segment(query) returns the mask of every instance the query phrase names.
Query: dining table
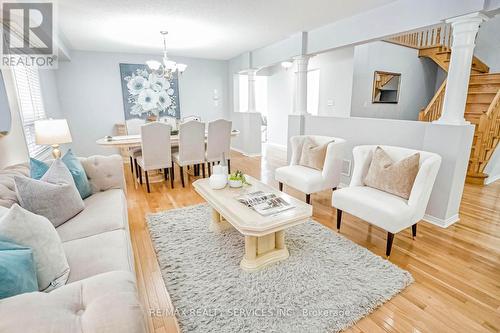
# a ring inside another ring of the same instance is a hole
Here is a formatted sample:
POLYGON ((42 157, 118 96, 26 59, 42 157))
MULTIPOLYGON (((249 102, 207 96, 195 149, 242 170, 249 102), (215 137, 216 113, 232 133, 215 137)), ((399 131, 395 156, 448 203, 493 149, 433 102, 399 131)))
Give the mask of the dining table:
MULTIPOLYGON (((142 144, 141 135, 119 135, 115 136, 107 136, 96 140, 97 144, 104 147, 125 149, 132 148, 141 147, 142 144)), ((160 182, 164 180, 164 176, 161 169, 156 172, 151 172, 149 179, 150 183, 155 183, 160 182)), ((179 135, 177 131, 171 133, 171 147, 179 147, 179 135)), ((231 138, 238 136, 241 132, 238 130, 231 130, 231 138)), ((208 134, 209 133, 205 132, 205 143, 207 138, 208 134)), ((135 187, 139 183, 139 179, 136 179, 135 187)), ((192 173, 192 171, 187 171, 192 173)), ((127 163, 127 160, 124 161, 127 163)))

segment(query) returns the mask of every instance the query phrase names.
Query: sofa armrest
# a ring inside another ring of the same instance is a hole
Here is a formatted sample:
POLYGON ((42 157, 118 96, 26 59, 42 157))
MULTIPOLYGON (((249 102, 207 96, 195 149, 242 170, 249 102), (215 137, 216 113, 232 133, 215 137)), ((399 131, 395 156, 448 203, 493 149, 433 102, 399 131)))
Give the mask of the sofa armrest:
POLYGON ((84 158, 79 158, 84 168, 88 178, 91 184, 93 193, 104 191, 111 189, 121 189, 126 193, 125 179, 124 174, 122 157, 118 154, 107 156, 97 155, 84 158))

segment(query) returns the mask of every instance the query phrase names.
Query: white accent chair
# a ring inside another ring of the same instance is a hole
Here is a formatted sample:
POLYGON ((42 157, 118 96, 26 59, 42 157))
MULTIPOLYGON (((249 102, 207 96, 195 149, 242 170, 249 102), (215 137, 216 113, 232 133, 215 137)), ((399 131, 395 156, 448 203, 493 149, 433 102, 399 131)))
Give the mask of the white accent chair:
POLYGON ((389 146, 380 146, 394 161, 398 161, 416 153, 420 153, 419 169, 408 200, 371 187, 365 186, 364 181, 371 163, 373 154, 378 145, 355 146, 353 150, 354 162, 354 168, 351 181, 349 186, 335 191, 332 196, 332 206, 337 209, 337 230, 340 231, 342 215, 343 211, 355 216, 387 231, 386 257, 390 256, 394 235, 406 228, 412 226, 412 234, 415 239, 417 223, 423 218, 441 162, 441 158, 438 154, 399 147, 389 146))
POLYGON ((345 143, 345 139, 323 136, 311 135, 309 136, 295 136, 290 139, 292 150, 290 165, 275 170, 275 178, 279 183, 279 190, 283 191, 283 184, 290 186, 306 194, 306 202, 310 205, 310 194, 329 189, 335 190, 340 182, 340 178, 343 154, 343 150, 345 143), (299 164, 303 146, 306 139, 310 139, 318 144, 324 144, 329 143, 327 149, 323 169, 319 170, 300 165, 299 164))
POLYGON ((230 152, 230 146, 231 136, 232 122, 227 120, 221 119, 217 119, 219 120, 212 121, 208 123, 207 147, 206 156, 206 160, 208 167, 208 175, 211 176, 211 165, 215 164, 215 162, 221 162, 223 153, 227 162, 229 173, 230 171, 230 160, 229 156, 230 152))
POLYGON ((170 169, 171 186, 173 189, 173 168, 170 137, 171 135, 171 126, 160 122, 152 122, 141 127, 142 149, 142 155, 137 157, 137 162, 138 168, 136 168, 137 174, 140 180, 140 184, 143 185, 142 176, 142 171, 144 171, 146 180, 147 192, 150 193, 150 188, 148 171, 153 170, 159 170, 163 169, 165 177, 165 181, 168 177, 168 173, 167 169, 170 169))
MULTIPOLYGON (((175 163, 179 165, 182 185, 185 188, 183 167, 193 165, 195 170, 196 171, 200 166, 204 166, 205 162, 205 124, 198 121, 193 120, 179 124, 179 151, 172 154, 172 157, 175 163)), ((203 177, 205 177, 205 168, 203 167, 203 177)))

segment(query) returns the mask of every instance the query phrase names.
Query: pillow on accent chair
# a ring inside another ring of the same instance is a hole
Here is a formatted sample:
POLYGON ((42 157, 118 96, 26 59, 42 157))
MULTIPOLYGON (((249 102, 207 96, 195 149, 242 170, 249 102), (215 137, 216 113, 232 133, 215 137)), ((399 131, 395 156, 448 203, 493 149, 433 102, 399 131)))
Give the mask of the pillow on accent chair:
MULTIPOLYGON (((77 157, 72 153, 70 148, 61 159, 63 163, 67 166, 72 176, 79 193, 82 199, 89 197, 92 193, 92 189, 86 173, 81 163, 77 157)), ((31 177, 38 180, 42 178, 44 174, 48 171, 49 165, 45 162, 30 158, 31 177)))
POLYGON ((36 271, 31 248, 16 244, 6 239, 0 239, 0 299, 30 292, 38 291, 38 285, 36 271))
POLYGON ((45 217, 34 214, 24 209, 15 203, 8 212, 0 218, 0 235, 5 238, 21 246, 28 247, 32 249, 35 265, 39 291, 50 291, 65 284, 68 278, 70 270, 63 248, 62 243, 57 232, 54 227, 45 217))
POLYGON ((19 202, 21 206, 29 211, 47 218, 56 227, 69 220, 84 209, 84 203, 77 190, 72 177, 68 169, 60 159, 56 159, 41 179, 37 180, 25 177, 15 177, 16 188, 19 202))
POLYGON ((300 158, 299 165, 305 166, 311 168, 321 171, 323 168, 327 150, 328 146, 331 143, 329 142, 319 145, 309 138, 306 138, 303 144, 300 158))
POLYGON ((419 170, 420 153, 416 153, 401 160, 396 162, 392 160, 390 156, 380 147, 377 147, 374 152, 368 172, 364 180, 365 185, 409 200, 409 198, 414 182, 419 170))

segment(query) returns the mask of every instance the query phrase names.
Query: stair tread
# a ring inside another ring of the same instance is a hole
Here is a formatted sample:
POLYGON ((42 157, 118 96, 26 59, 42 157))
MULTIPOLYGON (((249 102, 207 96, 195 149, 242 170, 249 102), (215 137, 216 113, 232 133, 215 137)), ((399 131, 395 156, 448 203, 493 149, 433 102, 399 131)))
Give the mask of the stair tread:
POLYGON ((477 91, 468 91, 468 94, 481 95, 486 95, 491 94, 489 95, 494 95, 498 92, 493 92, 477 91))

